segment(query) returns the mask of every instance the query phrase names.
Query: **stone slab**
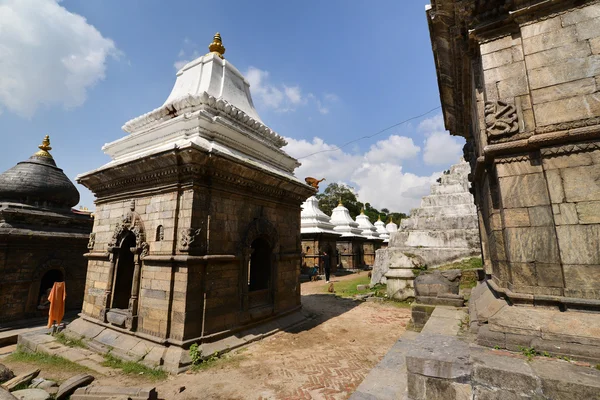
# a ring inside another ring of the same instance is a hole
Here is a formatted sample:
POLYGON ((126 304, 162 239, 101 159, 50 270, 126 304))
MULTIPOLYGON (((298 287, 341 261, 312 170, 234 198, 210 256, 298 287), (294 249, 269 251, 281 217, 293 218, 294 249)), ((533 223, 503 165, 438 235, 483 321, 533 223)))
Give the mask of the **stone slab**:
POLYGON ((84 374, 79 374, 72 377, 63 382, 59 387, 59 389, 56 395, 56 400, 61 400, 66 399, 78 388, 89 385, 90 383, 94 381, 94 377, 88 374, 82 373, 84 374))
POLYGON ((44 390, 40 389, 33 388, 31 389, 25 389, 12 392, 13 396, 20 400, 47 400, 51 399, 51 395, 44 390))
POLYGON ((421 333, 414 341, 411 349, 406 355, 406 363, 408 372, 429 377, 453 380, 459 382, 466 381, 470 378, 471 372, 471 362, 468 356, 469 352, 469 345, 453 336, 449 336, 427 333, 421 333))
POLYGON ((158 398, 157 393, 155 388, 116 387, 112 386, 90 386, 78 389, 71 395, 70 400, 106 400, 114 398, 116 396, 121 396, 127 399, 134 400, 155 400, 158 398))
POLYGON ((34 369, 36 370, 31 370, 22 374, 21 374, 2 384, 1 386, 10 391, 14 390, 18 386, 22 384, 28 384, 35 378, 39 375, 41 369, 34 369))

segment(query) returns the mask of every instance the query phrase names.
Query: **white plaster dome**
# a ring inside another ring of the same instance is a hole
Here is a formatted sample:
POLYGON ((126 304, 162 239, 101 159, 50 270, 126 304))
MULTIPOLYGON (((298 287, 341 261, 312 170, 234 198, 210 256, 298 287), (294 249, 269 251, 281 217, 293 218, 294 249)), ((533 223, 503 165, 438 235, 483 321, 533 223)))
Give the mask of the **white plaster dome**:
POLYGON ((341 233, 343 237, 351 236, 355 236, 362 237, 361 233, 361 229, 358 228, 358 223, 353 220, 349 213, 349 210, 340 203, 339 203, 337 207, 333 209, 331 219, 331 223, 335 224, 334 230, 339 233, 341 233))
POLYGON ((302 209, 301 214, 301 234, 316 233, 328 233, 337 235, 340 233, 334 232, 334 225, 330 221, 330 217, 323 213, 318 206, 318 200, 315 196, 311 196, 301 205, 302 209))
POLYGON ((391 221, 385 226, 386 230, 390 233, 393 233, 398 231, 398 226, 392 221, 391 221))
POLYGON ((386 242, 389 238, 389 233, 386 229, 385 225, 381 220, 379 216, 378 221, 376 221, 374 225, 376 229, 379 234, 379 237, 386 240, 386 242))
POLYGON ((358 224, 359 229, 361 229, 361 234, 369 238, 370 239, 374 239, 379 238, 380 234, 377 231, 376 227, 370 222, 369 218, 365 215, 363 210, 361 210, 361 214, 356 217, 356 221, 358 224))

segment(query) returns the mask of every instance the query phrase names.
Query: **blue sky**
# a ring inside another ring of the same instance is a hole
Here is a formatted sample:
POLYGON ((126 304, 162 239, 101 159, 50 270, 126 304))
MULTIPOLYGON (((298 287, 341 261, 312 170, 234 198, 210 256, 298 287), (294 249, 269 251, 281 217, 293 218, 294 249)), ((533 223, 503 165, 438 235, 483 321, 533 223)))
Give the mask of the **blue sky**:
MULTIPOLYGON (((254 102, 263 121, 291 142, 286 150, 295 157, 326 149, 375 132, 440 105, 439 96, 425 13, 426 0, 394 1, 239 1, 226 3, 212 1, 102 0, 1 0, 0 5, 0 134, 0 172, 33 154, 44 135, 50 134, 55 160, 71 179, 110 161, 101 150, 102 145, 124 136, 122 124, 163 104, 175 82, 176 64, 205 54, 215 32, 220 32, 227 50, 224 56, 249 78, 254 102)), ((423 117, 342 149, 299 160, 304 164, 296 173, 301 177, 312 175, 353 185, 362 201, 404 212, 419 204, 419 200, 442 170, 458 160, 463 140, 444 133, 439 109, 423 117)), ((93 195, 79 184, 82 205, 93 208, 93 195)))

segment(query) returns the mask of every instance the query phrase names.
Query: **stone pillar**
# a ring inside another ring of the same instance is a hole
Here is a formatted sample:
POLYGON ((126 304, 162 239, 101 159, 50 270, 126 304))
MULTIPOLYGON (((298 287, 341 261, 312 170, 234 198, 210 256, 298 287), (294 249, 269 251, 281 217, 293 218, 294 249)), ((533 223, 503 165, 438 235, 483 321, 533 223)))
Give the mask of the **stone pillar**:
POLYGON ((415 277, 414 269, 422 265, 422 260, 419 256, 410 257, 398 251, 390 253, 389 264, 389 268, 385 275, 387 286, 387 293, 388 297, 394 299, 402 301, 415 297, 414 282, 415 277))

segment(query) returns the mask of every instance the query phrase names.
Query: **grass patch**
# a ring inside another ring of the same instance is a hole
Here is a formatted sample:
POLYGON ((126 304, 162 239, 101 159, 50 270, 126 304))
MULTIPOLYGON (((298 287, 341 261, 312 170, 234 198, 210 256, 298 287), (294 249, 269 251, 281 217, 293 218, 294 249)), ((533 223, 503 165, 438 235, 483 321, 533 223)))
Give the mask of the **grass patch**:
POLYGON ((8 361, 21 362, 35 364, 41 366, 56 368, 64 371, 83 372, 89 371, 89 369, 85 367, 59 356, 38 352, 25 352, 22 348, 18 347, 16 351, 9 355, 6 359, 8 361))
POLYGON ((213 355, 207 359, 200 363, 192 365, 192 371, 199 371, 206 370, 214 368, 223 368, 226 366, 230 366, 236 369, 242 361, 248 358, 247 356, 240 354, 246 349, 241 349, 234 353, 228 353, 221 356, 213 355))
MULTIPOLYGON (((341 297, 352 297, 359 294, 364 294, 373 289, 369 289, 362 291, 357 291, 357 285, 370 285, 370 278, 365 274, 359 274, 357 277, 346 281, 335 282, 334 285, 335 295, 341 297)), ((323 288, 323 292, 328 292, 328 285, 323 288)))
POLYGON ((142 376, 152 380, 159 380, 166 379, 168 375, 164 370, 148 367, 138 362, 126 361, 116 357, 109 353, 104 356, 105 360, 102 364, 103 366, 122 370, 126 374, 142 376))
POLYGON ((456 262, 439 267, 438 269, 442 271, 446 270, 455 269, 465 270, 483 268, 483 263, 481 257, 473 257, 467 259, 456 262))
POLYGON ((81 338, 77 339, 73 339, 68 337, 61 332, 54 336, 57 341, 62 344, 66 346, 72 347, 87 348, 84 341, 81 338))

